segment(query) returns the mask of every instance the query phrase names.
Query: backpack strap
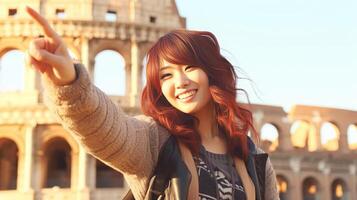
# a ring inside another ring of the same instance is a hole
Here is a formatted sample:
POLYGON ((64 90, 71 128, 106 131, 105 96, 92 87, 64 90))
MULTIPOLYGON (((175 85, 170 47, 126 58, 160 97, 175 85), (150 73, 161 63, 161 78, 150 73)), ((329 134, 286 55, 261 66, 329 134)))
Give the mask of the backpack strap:
POLYGON ((245 192, 247 199, 248 200, 254 200, 256 199, 255 192, 255 187, 253 182, 249 175, 245 164, 240 158, 236 157, 234 160, 236 169, 242 181, 242 182, 245 192))
POLYGON ((189 187, 188 198, 190 200, 198 200, 199 198, 199 187, 198 176, 197 172, 193 158, 191 151, 187 148, 188 147, 178 140, 178 142, 182 158, 191 174, 191 179, 189 187))

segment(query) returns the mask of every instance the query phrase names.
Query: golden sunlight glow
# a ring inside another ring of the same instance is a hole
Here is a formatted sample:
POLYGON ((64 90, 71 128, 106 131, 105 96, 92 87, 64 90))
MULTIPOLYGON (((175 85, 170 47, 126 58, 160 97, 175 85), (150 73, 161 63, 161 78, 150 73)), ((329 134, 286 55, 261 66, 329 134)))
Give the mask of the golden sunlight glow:
POLYGON ((309 123, 300 120, 295 122, 294 122, 291 128, 290 132, 291 136, 291 140, 292 144, 294 147, 303 148, 306 146, 306 143, 309 131, 309 123))
POLYGON ((351 149, 355 149, 353 150, 357 149, 357 125, 355 125, 351 124, 348 128, 347 132, 348 136, 348 140, 349 148, 351 149))
POLYGON ((321 133, 320 131, 321 139, 321 143, 324 149, 331 151, 339 150, 338 149, 338 142, 339 136, 340 134, 338 129, 337 126, 329 122, 325 122, 321 127, 321 133))
POLYGON ((316 194, 317 190, 317 186, 313 184, 309 186, 307 192, 310 194, 316 194))
POLYGON ((278 138, 279 134, 277 128, 273 125, 269 123, 265 123, 267 124, 264 124, 261 130, 261 135, 260 139, 263 141, 267 141, 271 142, 271 144, 269 148, 269 151, 273 151, 277 148, 278 144, 278 138))
POLYGON ((316 127, 310 124, 309 122, 301 120, 298 120, 293 123, 290 130, 291 140, 293 147, 298 148, 305 148, 309 151, 316 151, 318 147, 319 143, 317 137, 317 132, 316 127))
POLYGON ((277 185, 278 191, 279 193, 283 193, 287 192, 287 182, 283 180, 282 180, 280 181, 279 181, 277 185))
POLYGON ((338 184, 335 189, 335 193, 336 197, 340 198, 343 197, 343 188, 341 184, 338 184))

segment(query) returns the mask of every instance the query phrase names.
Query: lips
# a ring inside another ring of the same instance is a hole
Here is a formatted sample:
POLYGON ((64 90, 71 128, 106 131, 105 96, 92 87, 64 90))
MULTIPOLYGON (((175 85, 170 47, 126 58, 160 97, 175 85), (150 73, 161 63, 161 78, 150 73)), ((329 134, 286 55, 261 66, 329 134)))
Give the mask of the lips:
POLYGON ((193 96, 197 91, 197 89, 190 89, 192 90, 187 90, 178 94, 177 96, 176 94, 176 98, 182 100, 187 99, 193 96))

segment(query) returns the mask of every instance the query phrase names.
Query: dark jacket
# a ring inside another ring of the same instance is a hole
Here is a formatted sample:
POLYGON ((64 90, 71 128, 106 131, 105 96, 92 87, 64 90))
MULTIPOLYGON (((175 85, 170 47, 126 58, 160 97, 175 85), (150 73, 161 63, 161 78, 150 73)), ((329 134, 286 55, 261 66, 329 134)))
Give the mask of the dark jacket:
MULTIPOLYGON (((181 158, 181 154, 176 140, 172 135, 165 143, 161 149, 158 160, 158 162, 150 182, 146 196, 146 200, 166 199, 171 200, 182 200, 187 199, 189 186, 191 179, 191 174, 181 158)), ((248 138, 248 146, 249 152, 247 160, 245 163, 247 168, 248 173, 254 183, 256 194, 256 200, 264 200, 265 192, 265 168, 268 156, 266 153, 258 153, 255 144, 248 138)), ((130 200, 134 199, 130 190, 123 200, 130 200)))

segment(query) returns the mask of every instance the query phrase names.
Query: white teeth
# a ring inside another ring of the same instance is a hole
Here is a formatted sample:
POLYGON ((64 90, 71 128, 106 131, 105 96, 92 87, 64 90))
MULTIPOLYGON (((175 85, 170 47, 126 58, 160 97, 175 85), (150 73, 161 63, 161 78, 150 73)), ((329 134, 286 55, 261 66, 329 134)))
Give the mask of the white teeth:
POLYGON ((189 97, 193 95, 194 93, 195 95, 196 90, 192 90, 188 92, 186 92, 178 96, 178 99, 184 99, 189 97))

